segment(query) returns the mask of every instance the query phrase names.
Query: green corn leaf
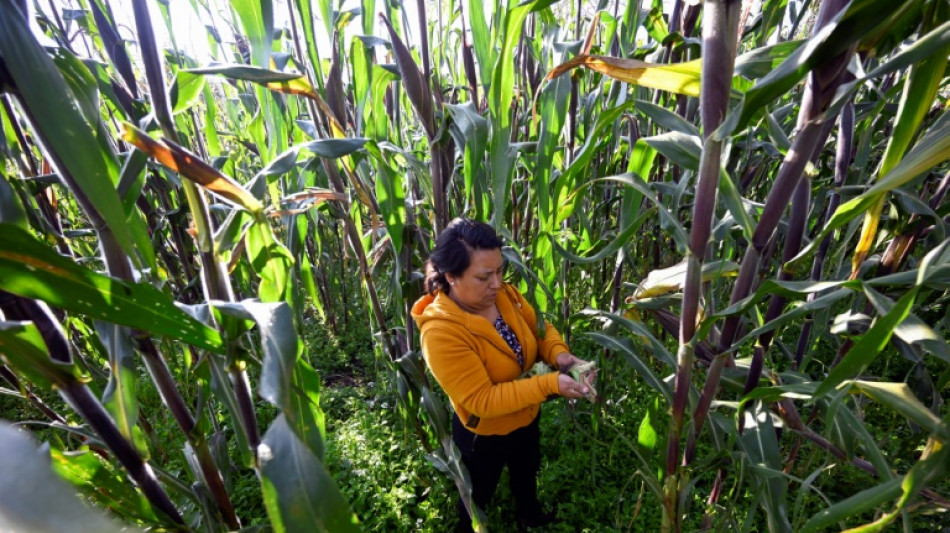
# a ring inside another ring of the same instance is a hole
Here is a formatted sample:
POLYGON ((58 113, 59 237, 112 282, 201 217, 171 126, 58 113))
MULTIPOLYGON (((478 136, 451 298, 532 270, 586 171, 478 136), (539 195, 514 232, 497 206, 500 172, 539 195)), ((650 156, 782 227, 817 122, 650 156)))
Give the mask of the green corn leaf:
POLYGON ((353 86, 355 101, 355 107, 357 112, 365 116, 367 113, 366 104, 370 97, 370 91, 372 83, 373 65, 373 48, 364 43, 363 39, 357 38, 351 40, 350 49, 350 54, 351 67, 353 75, 353 86))
POLYGON ((274 28, 273 23, 273 9, 271 0, 231 0, 231 5, 237 13, 251 49, 251 63, 262 68, 269 67, 272 37, 274 28))
POLYGON ((534 163, 533 181, 538 197, 538 214, 542 230, 550 231, 554 230, 556 206, 552 204, 550 188, 551 177, 555 169, 555 158, 561 149, 560 143, 561 133, 567 118, 567 107, 570 91, 570 81, 565 78, 559 78, 543 87, 539 99, 538 106, 541 122, 539 126, 538 149, 534 163))
POLYGON ((179 310, 168 297, 147 283, 128 283, 90 271, 53 251, 16 226, 0 223, 0 276, 4 281, 4 290, 24 297, 42 300, 53 306, 94 318, 177 339, 201 348, 220 353, 223 347, 218 333, 179 310))
POLYGON ((853 295, 852 291, 845 288, 841 288, 818 297, 810 301, 795 305, 792 309, 784 311, 779 317, 754 329, 735 342, 730 350, 738 350, 746 341, 754 339, 763 334, 777 329, 789 323, 793 323, 804 316, 822 309, 829 309, 836 303, 853 295))
POLYGON ((286 414, 297 435, 301 440, 320 461, 324 461, 326 434, 326 422, 324 412, 320 405, 320 393, 322 386, 322 378, 302 356, 297 361, 294 367, 293 392, 291 399, 290 411, 286 414))
POLYGON ((134 212, 136 202, 144 186, 145 180, 145 169, 148 159, 148 155, 138 150, 131 150, 128 154, 123 165, 120 175, 117 190, 127 214, 134 212))
POLYGON ((404 222, 407 217, 403 178, 402 173, 392 168, 383 154, 375 143, 370 143, 366 149, 374 156, 377 172, 375 186, 376 196, 381 212, 386 224, 387 233, 392 243, 394 251, 398 252, 402 250, 402 246, 404 222))
MULTIPOLYGON (((739 437, 738 442, 752 465, 761 465, 771 470, 782 471, 782 460, 771 413, 762 402, 757 402, 754 410, 748 414, 754 417, 754 423, 746 423, 746 429, 739 437)), ((760 502, 766 513, 770 532, 784 531, 791 532, 792 528, 787 516, 786 494, 788 490, 788 480, 780 476, 758 477, 756 483, 762 484, 760 502)))
POLYGON ((843 86, 844 90, 840 90, 827 112, 829 116, 838 114, 840 110, 853 96, 855 92, 869 80, 880 78, 886 75, 914 65, 943 50, 950 41, 950 20, 935 28, 922 37, 905 47, 864 76, 843 86))
POLYGON ((65 453, 55 448, 50 449, 52 470, 60 477, 81 492, 83 496, 112 511, 119 516, 130 517, 152 523, 159 521, 145 497, 127 482, 123 482, 124 476, 106 461, 91 451, 65 453))
POLYGON ((248 469, 256 467, 256 458, 247 436, 248 432, 244 425, 244 420, 241 414, 239 402, 225 367, 224 357, 208 357, 201 360, 200 365, 207 365, 211 390, 217 401, 222 403, 235 427, 233 434, 236 442, 237 456, 234 461, 248 469))
POLYGON ((26 231, 27 227, 27 218, 26 213, 16 191, 8 180, 0 170, 0 223, 4 223, 16 226, 26 231))
POLYGON ((577 255, 564 248, 558 241, 556 236, 545 231, 543 235, 547 237, 551 245, 559 254, 572 263, 581 264, 595 264, 614 254, 631 240, 646 219, 646 216, 641 216, 615 236, 605 245, 595 253, 582 255, 577 255))
POLYGON ((920 402, 906 383, 891 383, 856 380, 851 383, 852 390, 862 393, 878 402, 887 406, 912 422, 920 426, 929 433, 934 435, 944 444, 950 443, 950 428, 920 402))
POLYGON ((698 137, 700 133, 698 128, 693 124, 678 115, 674 112, 668 109, 643 100, 635 100, 635 110, 661 127, 672 132, 678 132, 688 136, 694 136, 698 137))
POLYGON ((679 131, 673 131, 641 139, 648 145, 677 165, 685 169, 696 171, 698 169, 702 150, 702 140, 696 135, 685 134, 679 131))
POLYGON ((136 449, 144 459, 148 460, 148 448, 140 428, 136 426, 139 413, 139 405, 136 393, 136 381, 138 373, 134 356, 134 349, 128 328, 96 320, 95 326, 97 333, 108 354, 111 372, 102 399, 103 406, 109 411, 124 438, 135 445, 136 449))
MULTIPOLYGON (((915 315, 910 314, 894 329, 894 334, 903 341, 909 344, 916 345, 940 358, 950 364, 950 344, 932 328, 915 315)), ((894 302, 870 286, 865 286, 864 291, 865 295, 880 315, 888 313, 893 308, 894 302)))
POLYGON ((0 468, 7 479, 16 480, 16 483, 0 483, 0 528, 11 531, 70 531, 80 533, 114 533, 131 530, 83 504, 74 491, 51 471, 49 453, 35 444, 20 431, 3 422, 0 426, 0 468))
MULTIPOLYGON (((661 227, 669 232, 679 251, 684 252, 687 247, 688 239, 685 230, 680 222, 658 198, 648 183, 639 175, 632 173, 626 173, 620 175, 590 180, 585 186, 601 181, 614 181, 630 187, 638 191, 656 208, 659 215, 661 227)), ((576 191, 572 194, 576 195, 576 191)))
POLYGON ((275 533, 310 531, 330 533, 360 531, 358 519, 349 507, 329 473, 317 458, 298 438, 290 427, 284 415, 280 415, 269 428, 259 449, 260 473, 265 506, 275 533))
MULTIPOLYGON (((550 5, 550 0, 534 0, 508 9, 504 14, 502 25, 503 33, 499 34, 500 49, 493 67, 487 96, 492 127, 489 150, 493 209, 496 214, 504 213, 505 200, 511 179, 514 157, 510 150, 511 116, 510 110, 513 98, 515 85, 515 50, 523 32, 525 19, 530 12, 550 5)), ((500 214, 494 218, 494 225, 499 228, 502 222, 500 214)))
POLYGON ((315 457, 322 458, 324 453, 324 426, 323 413, 319 406, 320 378, 302 357, 303 347, 295 328, 293 310, 286 302, 268 303, 252 300, 245 300, 237 303, 221 303, 214 305, 217 311, 235 318, 257 323, 263 354, 263 361, 258 392, 261 397, 281 410, 291 428, 315 457))
POLYGON ((254 222, 248 230, 246 237, 247 251, 253 268, 260 277, 260 284, 258 288, 258 295, 263 302, 290 301, 290 293, 291 285, 289 276, 294 260, 285 246, 277 241, 268 222, 264 220, 254 222))
MULTIPOLYGON (((934 98, 941 83, 947 61, 947 55, 950 50, 950 42, 934 54, 911 66, 902 94, 894 124, 894 128, 890 133, 878 175, 886 175, 901 160, 919 127, 934 102, 934 98)), ((936 5, 944 18, 948 15, 946 5, 938 2, 936 5)))
POLYGON ((490 128, 488 120, 481 116, 471 101, 459 105, 446 104, 445 108, 452 115, 453 125, 457 127, 463 137, 456 143, 464 147, 463 171, 465 192, 465 197, 469 198, 474 193, 474 189, 479 178, 484 175, 484 158, 489 136, 490 128))
MULTIPOLYGON (((51 390, 55 387, 59 388, 85 380, 78 366, 53 360, 49 357, 45 343, 39 331, 31 321, 0 321, 0 359, 23 375, 33 384, 46 390, 51 390)), ((6 484, 0 483, 0 488, 6 484)))
POLYGON ((727 209, 741 229, 743 236, 748 242, 752 242, 755 229, 755 223, 753 218, 749 213, 746 207, 747 201, 741 197, 739 190, 732 178, 725 168, 721 167, 720 172, 719 186, 718 187, 722 200, 725 204, 727 209))
POLYGON ((171 88, 170 93, 173 114, 180 113, 188 109, 196 103, 203 92, 205 84, 205 78, 196 72, 187 70, 180 70, 176 72, 175 79, 171 88))
POLYGON ((652 403, 648 404, 646 413, 638 429, 638 443, 646 449, 652 451, 658 449, 657 446, 662 440, 662 433, 658 423, 660 416, 659 397, 655 397, 652 403))
POLYGON ((102 133, 100 125, 90 125, 59 70, 33 36, 27 23, 23 20, 14 3, 5 2, 0 5, 0 55, 16 87, 18 99, 31 117, 31 123, 52 159, 54 165, 70 187, 78 188, 75 193, 84 195, 88 199, 89 205, 111 230, 118 243, 127 254, 134 256, 134 249, 123 208, 115 189, 117 178, 117 163, 109 160, 111 152, 103 150, 99 137, 102 133))
POLYGON ((422 387, 422 403, 430 422, 435 430, 437 435, 451 435, 451 423, 445 405, 439 397, 435 396, 433 392, 427 387, 422 387))
POLYGON ((880 505, 897 497, 901 494, 902 478, 894 478, 864 490, 821 511, 812 516, 801 528, 801 533, 809 533, 824 530, 850 517, 866 511, 878 508, 880 505))
MULTIPOLYGON (((778 0, 766 3, 763 7, 760 23, 761 27, 760 31, 756 33, 756 40, 757 50, 764 48, 769 48, 764 46, 768 39, 776 30, 781 31, 780 27, 786 11, 788 0, 778 0)), ((775 45, 780 46, 788 42, 775 45)), ((737 61, 737 71, 738 69, 738 59, 737 61)))
POLYGON ((311 65, 316 71, 316 78, 322 92, 323 90, 323 76, 320 59, 320 55, 317 49, 317 40, 314 31, 314 25, 315 15, 313 11, 313 3, 309 0, 295 0, 295 4, 300 17, 300 22, 303 29, 304 37, 304 42, 306 46, 306 53, 311 65))
POLYGON ((473 39, 472 45, 474 49, 481 82, 486 91, 490 88, 492 77, 492 69, 495 64, 495 52, 493 44, 493 37, 486 22, 484 8, 482 0, 473 0, 468 3, 468 17, 473 39))
POLYGON ((910 151, 886 174, 862 196, 874 196, 890 191, 907 183, 932 168, 950 159, 950 111, 944 111, 937 120, 921 137, 910 151))
POLYGON ((655 375, 649 365, 636 353, 629 339, 618 338, 610 335, 596 332, 588 332, 587 336, 605 348, 616 351, 622 354, 627 362, 636 369, 638 374, 644 379, 649 386, 664 396, 668 402, 672 402, 672 390, 664 381, 655 375))
POLYGON ((877 356, 890 339, 896 326, 909 314, 919 291, 919 286, 915 286, 901 297, 890 312, 878 318, 871 327, 851 348, 840 362, 823 381, 815 393, 816 398, 826 395, 847 379, 863 372, 877 356))
POLYGON ((585 143, 569 166, 556 180, 551 192, 555 207, 559 209, 557 220, 558 224, 570 216, 576 209, 575 204, 579 198, 570 191, 584 184, 578 183, 579 177, 587 170, 592 159, 602 150, 605 143, 609 140, 606 132, 614 127, 616 120, 635 103, 631 101, 605 111, 600 115, 585 143), (572 200, 572 205, 565 205, 567 200, 572 200))
POLYGON ((586 310, 580 314, 591 315, 603 319, 612 321, 634 333, 639 339, 646 342, 649 346, 650 350, 646 352, 671 369, 676 369, 676 360, 663 343, 662 343, 653 335, 652 331, 641 322, 624 316, 600 311, 586 310))
MULTIPOLYGON (((943 49, 911 66, 901 95, 893 130, 890 135, 876 177, 886 175, 894 168, 904 155, 925 116, 930 110, 944 73, 950 46, 945 45, 943 49)), ((884 202, 884 196, 880 195, 865 215, 861 236, 856 246, 852 263, 852 272, 856 274, 873 246, 884 202)), ((935 11, 942 11, 937 15, 945 19, 947 15, 946 4, 936 3, 935 11)))
POLYGON ((762 78, 745 94, 740 117, 737 124, 737 129, 743 129, 752 117, 771 102, 787 92, 809 72, 817 69, 872 33, 875 28, 884 26, 910 8, 911 2, 905 3, 897 11, 889 0, 860 0, 850 3, 848 8, 840 12, 813 36, 806 40, 776 68, 762 78))
POLYGON ((835 423, 844 429, 845 433, 851 435, 851 439, 859 445, 864 451, 868 460, 874 465, 882 479, 891 479, 895 477, 892 468, 884 454, 877 444, 874 437, 870 433, 865 422, 859 419, 851 409, 844 405, 839 405, 835 413, 835 423))
POLYGON ((786 264, 785 268, 791 271, 800 267, 814 252, 823 239, 869 209, 884 194, 911 181, 932 168, 950 159, 950 111, 944 111, 938 119, 916 143, 894 168, 864 193, 838 207, 833 216, 814 239, 794 258, 786 264))

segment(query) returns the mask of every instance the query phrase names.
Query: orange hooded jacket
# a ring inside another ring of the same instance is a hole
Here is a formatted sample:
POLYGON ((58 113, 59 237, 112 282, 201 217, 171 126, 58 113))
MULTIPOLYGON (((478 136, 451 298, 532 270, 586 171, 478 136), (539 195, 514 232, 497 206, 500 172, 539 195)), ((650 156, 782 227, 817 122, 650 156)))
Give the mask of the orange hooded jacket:
POLYGON ((536 336, 536 313, 518 290, 505 283, 496 298, 496 304, 503 318, 521 343, 525 368, 519 367, 515 353, 487 319, 464 311, 444 292, 421 297, 413 306, 412 316, 420 328, 423 355, 434 376, 448 395, 458 416, 471 432, 481 435, 503 435, 531 423, 537 415, 540 405, 549 396, 558 393, 558 372, 522 379, 517 379, 540 358, 555 367, 556 356, 570 350, 556 329, 547 322, 543 339, 536 336))

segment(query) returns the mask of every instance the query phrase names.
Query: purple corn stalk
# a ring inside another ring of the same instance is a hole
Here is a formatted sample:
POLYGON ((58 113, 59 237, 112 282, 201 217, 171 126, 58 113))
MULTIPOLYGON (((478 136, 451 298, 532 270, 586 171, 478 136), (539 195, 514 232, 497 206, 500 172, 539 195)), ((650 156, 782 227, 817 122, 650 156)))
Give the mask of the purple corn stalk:
POLYGON ((710 136, 722 122, 727 111, 735 61, 740 0, 713 0, 706 3, 703 26, 703 52, 701 105, 702 125, 705 138, 693 211, 693 224, 686 256, 687 266, 680 325, 671 422, 665 470, 663 528, 667 530, 680 531, 678 492, 679 482, 676 462, 680 452, 680 439, 690 386, 690 376, 694 358, 696 328, 702 279, 701 271, 707 243, 710 237, 720 173, 720 164, 723 141, 710 136))
MULTIPOLYGON (((817 147, 823 125, 822 116, 842 81, 845 69, 854 51, 853 47, 809 73, 798 117, 798 134, 782 163, 775 181, 742 262, 740 272, 733 289, 730 305, 742 300, 751 293, 762 260, 767 259, 770 254, 763 253, 768 242, 772 239, 781 217, 801 179, 806 165, 817 147)), ((719 386, 723 369, 732 356, 729 350, 737 336, 741 319, 741 315, 732 315, 725 320, 718 348, 718 354, 710 367, 699 402, 694 414, 693 437, 684 457, 684 463, 689 464, 695 455, 695 439, 701 431, 710 406, 719 386)), ((822 4, 815 30, 817 32, 847 4, 847 0, 832 0, 822 4)), ((684 311, 687 300, 684 292, 684 311)))
MULTIPOLYGON (((809 180, 800 180, 791 200, 791 213, 783 250, 783 263, 792 260, 800 251, 804 235, 807 228, 807 217, 811 202, 811 184, 809 180)), ((748 394, 757 386, 764 364, 764 359, 775 333, 773 329, 760 335, 754 348, 753 356, 743 393, 748 394)), ((786 301, 784 296, 773 294, 770 299, 763 323, 768 323, 778 318, 784 308, 786 301)), ((812 157, 812 162, 816 163, 834 122, 826 122, 820 134, 816 149, 812 157)), ((792 274, 782 269, 777 279, 784 281, 792 279, 792 274)), ((739 422, 741 430, 744 418, 740 416, 739 422)))
MULTIPOLYGON (((855 118, 853 102, 849 102, 842 110, 840 114, 839 132, 836 149, 834 184, 834 190, 826 210, 825 222, 827 221, 837 209, 841 199, 840 195, 837 191, 844 183, 851 157, 855 118)), ((820 244, 813 262, 810 278, 813 282, 819 280, 821 275, 825 258, 831 242, 831 236, 827 236, 820 244)), ((799 338, 795 355, 794 368, 799 368, 804 356, 813 322, 810 317, 804 323, 799 338)), ((809 302, 815 299, 817 294, 813 293, 808 296, 809 302)))

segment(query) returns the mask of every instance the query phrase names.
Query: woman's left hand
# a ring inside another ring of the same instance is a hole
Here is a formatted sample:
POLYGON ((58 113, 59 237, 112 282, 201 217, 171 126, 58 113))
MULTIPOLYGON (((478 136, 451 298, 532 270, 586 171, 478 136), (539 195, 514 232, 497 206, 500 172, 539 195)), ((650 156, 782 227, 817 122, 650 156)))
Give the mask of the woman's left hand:
POLYGON ((565 372, 575 365, 588 363, 588 362, 578 358, 574 355, 568 352, 562 352, 556 356, 555 362, 558 370, 562 372, 565 372))

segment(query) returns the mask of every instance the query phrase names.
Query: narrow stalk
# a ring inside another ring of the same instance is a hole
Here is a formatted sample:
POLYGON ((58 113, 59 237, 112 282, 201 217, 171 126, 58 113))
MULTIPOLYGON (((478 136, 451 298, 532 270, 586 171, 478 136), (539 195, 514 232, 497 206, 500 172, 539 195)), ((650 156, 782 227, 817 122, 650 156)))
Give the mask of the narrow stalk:
POLYGON ((428 31, 428 27, 426 18, 427 8, 425 0, 417 0, 417 14, 420 37, 419 35, 420 45, 419 54, 423 63, 423 70, 424 80, 428 80, 431 84, 436 82, 431 75, 429 52, 428 31))
MULTIPOLYGON (((791 213, 789 218, 783 251, 783 264, 796 257, 801 248, 808 221, 807 217, 811 201, 811 181, 802 178, 793 194, 791 202, 791 213)), ((743 395, 749 394, 758 384, 764 364, 764 357, 769 348, 775 332, 773 330, 759 336, 756 343, 750 368, 744 388, 743 395)), ((778 318, 784 308, 786 301, 785 297, 774 293, 770 298, 764 322, 768 323, 778 318)), ((813 164, 817 163, 826 140, 834 123, 829 121, 824 124, 821 131, 814 151, 811 158, 813 164)), ((779 271, 778 280, 785 281, 792 279, 792 274, 784 270, 779 271)), ((739 426, 741 432, 744 422, 744 417, 739 416, 739 426)))
POLYGON ((64 47, 72 53, 75 54, 74 50, 69 39, 68 33, 63 22, 56 5, 54 4, 54 0, 47 0, 55 21, 57 29, 62 37, 62 43, 64 47))
POLYGON ((702 76, 704 80, 701 96, 702 120, 705 140, 693 210, 693 224, 686 256, 687 266, 680 325, 677 369, 674 385, 673 416, 667 457, 666 472, 668 476, 674 474, 679 453, 679 438, 688 395, 691 368, 693 361, 693 342, 698 314, 702 263, 711 231, 719 179, 722 141, 708 137, 722 122, 727 108, 735 56, 734 46, 739 2, 724 0, 708 1, 703 29, 703 46, 705 53, 702 76))
MULTIPOLYGON (((342 216, 344 227, 344 233, 352 249, 357 256, 358 261, 365 288, 370 299, 373 315, 380 330, 385 348, 392 361, 400 356, 397 346, 393 341, 386 325, 386 320, 367 261, 358 230, 353 222, 348 210, 350 206, 344 205, 342 209, 342 216)), ((329 160, 321 157, 321 163, 334 190, 341 193, 346 194, 345 185, 335 165, 329 160)), ((322 116, 316 104, 311 98, 307 100, 310 113, 314 120, 315 125, 318 124, 317 118, 322 116)))
POLYGON ((736 53, 735 48, 740 2, 736 0, 711 0, 706 3, 703 26, 703 54, 701 102, 704 143, 693 209, 693 222, 686 258, 687 266, 683 292, 682 315, 680 325, 672 411, 665 469, 663 531, 680 531, 679 490, 680 481, 677 472, 676 463, 680 453, 680 439, 690 387, 690 378, 694 356, 696 326, 700 301, 702 264, 711 231, 720 173, 722 141, 711 137, 712 132, 720 125, 727 111, 736 53))
MULTIPOLYGON (((843 186, 847 175, 847 170, 850 164, 854 131, 855 114, 853 102, 849 102, 842 110, 840 114, 835 163, 833 192, 828 204, 824 221, 827 222, 836 210, 842 199, 837 191, 843 186)), ((794 365, 794 370, 801 367, 813 323, 810 314, 803 324, 796 349, 794 365)), ((831 236, 829 235, 821 242, 814 258, 810 278, 813 282, 820 279, 828 249, 831 243, 831 236)), ((808 296, 807 302, 813 301, 817 295, 813 293, 808 296)))
POLYGON ((77 382, 63 385, 60 392, 84 420, 92 427, 122 465, 136 484, 142 491, 153 507, 165 515, 177 524, 184 525, 184 521, 158 481, 148 464, 140 457, 131 444, 122 435, 108 413, 88 387, 77 382))

